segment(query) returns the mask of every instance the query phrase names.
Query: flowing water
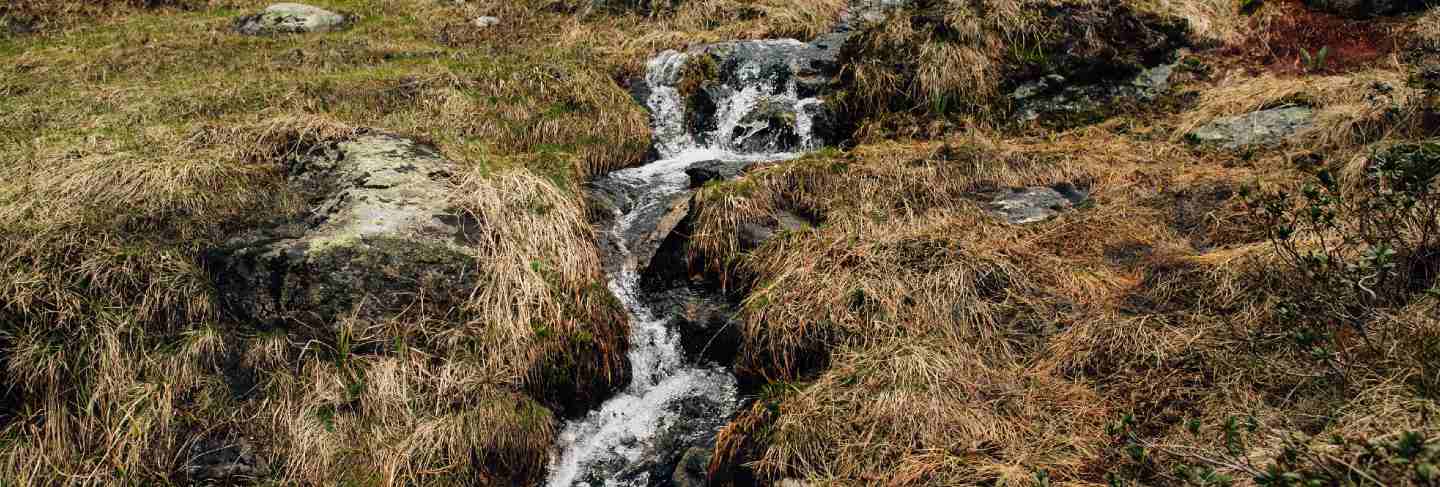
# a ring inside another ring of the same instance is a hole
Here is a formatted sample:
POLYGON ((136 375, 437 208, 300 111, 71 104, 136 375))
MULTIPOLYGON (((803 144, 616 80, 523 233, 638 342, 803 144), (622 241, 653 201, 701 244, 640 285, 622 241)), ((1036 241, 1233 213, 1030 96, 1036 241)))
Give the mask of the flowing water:
MULTIPOLYGON (((648 100, 658 161, 609 174, 602 183, 627 193, 628 204, 616 211, 613 225, 605 230, 620 263, 609 275, 609 288, 629 311, 631 329, 629 357, 632 371, 632 384, 583 418, 568 423, 559 436, 548 484, 553 487, 592 486, 649 486, 668 481, 653 474, 656 457, 675 454, 675 435, 686 435, 688 441, 712 433, 734 413, 739 401, 736 379, 725 367, 688 358, 682 349, 673 318, 658 311, 639 282, 646 263, 633 255, 635 229, 653 225, 664 212, 656 209, 690 190, 685 169, 700 161, 768 161, 792 158, 812 146, 810 107, 820 100, 799 97, 793 80, 767 72, 760 62, 739 65, 717 101, 712 132, 693 134, 686 124, 685 106, 676 87, 688 54, 668 50, 650 61, 647 68, 648 100), (762 104, 792 107, 799 144, 791 147, 760 143, 760 151, 752 139, 767 128, 768 122, 749 120, 745 117, 762 104)), ((793 48, 799 41, 752 41, 757 48, 793 48)))

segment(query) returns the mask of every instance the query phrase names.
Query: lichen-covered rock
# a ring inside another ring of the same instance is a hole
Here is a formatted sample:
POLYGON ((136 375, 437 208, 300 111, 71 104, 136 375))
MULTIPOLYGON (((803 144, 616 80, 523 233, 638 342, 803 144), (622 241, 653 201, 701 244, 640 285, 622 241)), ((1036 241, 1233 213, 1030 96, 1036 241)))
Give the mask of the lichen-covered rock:
POLYGON ((270 6, 258 13, 238 18, 235 22, 235 30, 243 34, 254 35, 297 33, 326 32, 338 31, 349 27, 353 20, 350 16, 308 5, 293 3, 278 3, 270 6))
POLYGON ((287 168, 292 185, 309 199, 312 209, 305 221, 282 224, 241 235, 206 256, 227 309, 238 318, 265 323, 303 323, 324 327, 358 310, 361 318, 391 314, 421 300, 437 310, 461 305, 477 284, 477 260, 466 248, 463 226, 447 205, 452 164, 431 147, 391 135, 368 135, 314 151, 291 162, 287 168))
POLYGON ((852 0, 842 13, 836 32, 847 32, 864 28, 882 23, 896 10, 914 3, 914 0, 852 0))
POLYGON ((1220 118, 1193 131, 1187 136, 1193 141, 1200 144, 1217 146, 1228 150, 1272 146, 1281 144, 1291 137, 1313 125, 1315 115, 1313 110, 1307 107, 1291 106, 1259 111, 1236 116, 1220 118))
POLYGON ((1306 0, 1307 5, 1315 9, 1357 18, 1363 18, 1398 14, 1423 10, 1427 7, 1427 2, 1423 0, 1306 0))
POLYGON ((993 195, 987 207, 1010 224, 1027 224, 1048 220, 1088 199, 1088 195, 1069 184, 1063 184, 1050 187, 1036 187, 1016 188, 993 195))

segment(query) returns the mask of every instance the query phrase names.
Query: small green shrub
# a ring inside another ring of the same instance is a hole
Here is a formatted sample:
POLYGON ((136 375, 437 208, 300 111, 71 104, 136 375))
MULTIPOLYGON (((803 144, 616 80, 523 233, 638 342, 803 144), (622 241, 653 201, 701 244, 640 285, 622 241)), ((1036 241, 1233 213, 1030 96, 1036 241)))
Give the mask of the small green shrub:
POLYGON ((1440 143, 1398 145, 1373 155, 1362 179, 1352 187, 1345 187, 1330 170, 1315 171, 1315 180, 1293 192, 1282 191, 1259 195, 1247 194, 1251 211, 1267 226, 1270 241, 1283 262, 1303 277, 1275 309, 1278 320, 1290 327, 1290 334, 1308 354, 1333 362, 1335 335, 1353 332, 1373 349, 1376 345, 1367 326, 1383 316, 1383 310, 1404 304, 1416 294, 1427 292, 1433 284, 1440 262, 1440 195, 1434 183, 1440 172, 1440 143))

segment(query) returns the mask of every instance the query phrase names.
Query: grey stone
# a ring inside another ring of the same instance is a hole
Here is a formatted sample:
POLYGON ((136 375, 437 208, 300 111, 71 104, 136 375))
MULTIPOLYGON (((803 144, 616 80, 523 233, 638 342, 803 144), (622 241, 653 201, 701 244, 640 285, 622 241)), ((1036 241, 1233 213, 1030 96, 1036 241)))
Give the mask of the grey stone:
POLYGON ((992 195, 987 208, 1011 224, 1027 224, 1048 220, 1088 199, 1088 195, 1068 184, 1063 184, 1051 187, 1036 187, 1016 188, 992 195))
POLYGON ((1075 125, 1108 115, 1117 103, 1130 102, 1145 102, 1155 100, 1170 90, 1170 81, 1175 69, 1175 64, 1163 64, 1143 70, 1124 83, 1100 83, 1084 85, 1073 85, 1068 83, 1065 77, 1052 74, 1022 85, 1013 90, 1010 95, 1018 120, 1024 122, 1070 118, 1071 123, 1059 125, 1075 125), (1084 120, 1074 120, 1077 116, 1084 120))
POLYGON ((695 163, 684 171, 690 179, 690 188, 698 188, 712 181, 722 181, 732 179, 737 177, 756 164, 756 161, 732 160, 712 160, 695 163))
POLYGON ((852 0, 842 14, 836 31, 845 32, 860 30, 885 22, 895 10, 912 4, 915 0, 852 0))
POLYGON ((329 32, 342 30, 349 27, 354 20, 349 16, 309 5, 294 3, 279 3, 271 5, 259 13, 238 18, 235 22, 235 29, 242 34, 255 35, 294 33, 329 32))
MULTIPOLYGON (((636 205, 637 198, 647 188, 634 186, 633 182, 620 178, 602 178, 591 183, 586 196, 590 206, 598 210, 598 219, 607 220, 623 214, 639 223, 627 227, 627 231, 619 235, 611 235, 611 231, 602 233, 598 242, 602 249, 603 265, 607 272, 614 272, 625 266, 644 268, 649 264, 664 241, 689 214, 691 207, 691 198, 687 191, 670 195, 653 204, 636 205), (626 260, 619 260, 619 256, 628 256, 626 260), (618 251, 623 246, 628 252, 618 251)), ((598 226, 609 227, 609 221, 600 221, 598 226)))
POLYGON ((477 261, 467 244, 466 227, 475 223, 457 216, 448 203, 453 166, 432 147, 392 135, 374 134, 316 149, 312 154, 292 160, 288 167, 290 184, 308 199, 312 209, 303 221, 287 222, 249 231, 206 253, 206 260, 228 311, 239 318, 264 323, 300 323, 326 327, 355 311, 363 302, 365 311, 354 316, 369 318, 393 313, 423 299, 428 308, 442 310, 462 304, 476 284, 477 261))
POLYGON ((1228 150, 1279 145, 1300 132, 1314 125, 1314 111, 1307 107, 1290 106, 1254 112, 1242 115, 1220 118, 1193 131, 1187 136, 1193 141, 1201 144, 1217 146, 1228 150))
POLYGON ((787 149, 799 146, 801 138, 797 131, 797 112, 791 105, 766 99, 760 101, 742 118, 732 134, 732 139, 739 149, 746 152, 762 152, 774 149, 787 149))

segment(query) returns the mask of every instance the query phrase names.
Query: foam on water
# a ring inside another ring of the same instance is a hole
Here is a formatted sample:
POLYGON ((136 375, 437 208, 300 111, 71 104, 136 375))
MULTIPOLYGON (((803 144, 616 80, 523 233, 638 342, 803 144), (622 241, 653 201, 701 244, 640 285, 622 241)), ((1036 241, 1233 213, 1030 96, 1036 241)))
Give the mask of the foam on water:
MULTIPOLYGON (((725 368, 687 362, 677 332, 669 326, 671 317, 658 315, 648 304, 640 285, 640 267, 624 258, 625 265, 610 275, 609 288, 629 312, 631 331, 629 357, 633 379, 629 386, 583 418, 568 423, 559 435, 547 485, 554 487, 597 484, 609 486, 646 485, 653 481, 642 474, 621 481, 613 476, 643 458, 662 429, 686 420, 676 409, 681 402, 698 397, 722 406, 722 416, 732 415, 739 401, 736 380, 725 368)), ((685 106, 676 86, 689 54, 666 50, 648 63, 646 79, 650 90, 647 104, 652 116, 655 144, 660 159, 643 166, 617 171, 606 176, 636 191, 634 206, 616 218, 610 231, 623 258, 631 254, 623 237, 632 228, 657 214, 643 210, 665 203, 672 196, 688 190, 688 178, 684 171, 696 162, 715 160, 746 161, 772 161, 798 157, 799 152, 736 153, 735 147, 764 126, 742 127, 742 119, 762 101, 790 104, 796 111, 796 130, 803 150, 810 147, 812 121, 804 108, 820 100, 798 98, 793 80, 782 87, 779 80, 765 78, 759 66, 738 66, 736 74, 741 86, 730 87, 733 93, 717 102, 716 129, 708 134, 690 134, 685 124, 685 106)), ((793 43, 798 41, 755 41, 765 43, 793 43)))

